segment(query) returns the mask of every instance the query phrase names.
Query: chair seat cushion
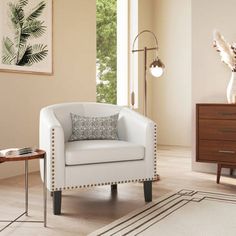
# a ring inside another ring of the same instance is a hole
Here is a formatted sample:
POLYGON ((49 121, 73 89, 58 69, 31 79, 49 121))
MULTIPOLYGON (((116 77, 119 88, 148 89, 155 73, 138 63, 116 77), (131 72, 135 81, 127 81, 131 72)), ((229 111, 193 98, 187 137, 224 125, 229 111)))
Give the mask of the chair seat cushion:
POLYGON ((144 146, 136 144, 118 140, 82 140, 84 141, 67 142, 65 145, 65 150, 66 154, 65 156, 66 160, 66 165, 78 165, 89 164, 100 163, 113 162, 126 161, 139 160, 144 159, 144 146))

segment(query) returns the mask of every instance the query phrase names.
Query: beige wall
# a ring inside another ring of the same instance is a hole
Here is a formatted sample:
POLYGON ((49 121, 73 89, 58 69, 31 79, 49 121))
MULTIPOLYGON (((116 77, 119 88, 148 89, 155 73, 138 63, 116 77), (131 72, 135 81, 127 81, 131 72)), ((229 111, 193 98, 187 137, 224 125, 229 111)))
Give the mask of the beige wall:
POLYGON ((152 117, 157 122, 158 130, 158 144, 167 145, 172 145, 191 146, 191 0, 154 0, 154 30, 157 36, 159 45, 159 56, 166 66, 166 68, 163 76, 159 78, 152 78, 152 117))
POLYGON ((215 166, 195 162, 195 136, 196 132, 195 127, 195 103, 202 103, 210 102, 214 103, 219 102, 226 103, 226 86, 229 81, 231 73, 230 69, 220 61, 220 57, 212 46, 212 33, 214 29, 218 29, 225 37, 229 42, 236 41, 236 31, 234 25, 236 18, 235 10, 236 8, 236 0, 223 0, 225 1, 217 0, 192 0, 192 111, 193 119, 192 124, 193 146, 193 169, 201 171, 215 171, 215 166))
MULTIPOLYGON (((39 112, 42 107, 50 104, 69 101, 95 101, 96 97, 96 84, 95 80, 96 60, 96 0, 70 0, 70 2, 63 0, 54 0, 54 8, 53 12, 54 20, 53 40, 54 76, 45 76, 9 73, 0 73, 0 107, 1 111, 0 134, 0 148, 28 146, 38 147, 38 134, 39 112)), ((0 165, 0 178, 22 173, 23 169, 22 163, 13 163, 9 164, 5 163, 0 165)), ((37 162, 31 162, 31 170, 36 170, 39 166, 37 162)))
MULTIPOLYGON (((153 31, 154 23, 154 2, 157 0, 139 0, 138 5, 139 9, 138 16, 139 17, 138 22, 138 32, 140 32, 144 30, 148 30, 153 31)), ((138 56, 139 54, 138 58, 139 64, 138 69, 139 85, 138 83, 139 89, 138 102, 139 106, 138 107, 138 111, 143 114, 144 114, 144 79, 144 53, 139 51, 138 56)), ((138 48, 142 50, 145 46, 148 47, 153 47, 154 44, 155 46, 155 40, 153 36, 149 33, 143 33, 138 39, 138 48)), ((152 103, 151 99, 152 95, 152 78, 148 70, 146 74, 147 78, 147 94, 148 98, 147 105, 148 116, 152 118, 152 103)), ((147 56, 147 65, 148 65, 152 62, 153 56, 153 51, 148 51, 147 56)))

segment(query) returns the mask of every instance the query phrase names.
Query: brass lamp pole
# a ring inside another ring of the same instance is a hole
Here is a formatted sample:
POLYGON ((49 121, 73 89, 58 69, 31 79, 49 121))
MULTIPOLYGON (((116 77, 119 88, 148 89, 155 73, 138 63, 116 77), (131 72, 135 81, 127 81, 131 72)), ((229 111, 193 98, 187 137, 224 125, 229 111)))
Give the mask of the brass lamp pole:
MULTIPOLYGON (((157 39, 155 35, 152 31, 148 30, 143 30, 136 36, 133 42, 132 49, 132 53, 139 52, 144 52, 144 115, 147 116, 147 52, 155 50, 156 52, 156 57, 149 67, 151 74, 155 77, 159 77, 163 74, 165 66, 164 65, 158 57, 157 55, 158 47, 158 43, 157 39), (145 33, 149 33, 154 37, 155 41, 155 46, 153 47, 145 47, 141 49, 134 49, 135 43, 138 37, 145 33)), ((131 103, 133 107, 134 105, 135 100, 134 97, 134 92, 132 92, 131 95, 131 103)))

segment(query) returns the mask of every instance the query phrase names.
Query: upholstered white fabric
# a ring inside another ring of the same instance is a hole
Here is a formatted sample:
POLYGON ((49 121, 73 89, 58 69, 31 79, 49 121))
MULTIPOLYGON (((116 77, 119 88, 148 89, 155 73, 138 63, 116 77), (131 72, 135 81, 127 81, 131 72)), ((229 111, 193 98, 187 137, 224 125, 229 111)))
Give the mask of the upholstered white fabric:
MULTIPOLYGON (((40 148, 46 151, 47 155, 47 171, 48 175, 47 182, 47 187, 50 191, 54 191, 66 188, 74 188, 78 186, 91 186, 104 183, 119 182, 126 182, 141 179, 150 179, 154 178, 156 173, 155 168, 155 149, 156 145, 155 128, 155 123, 149 119, 130 109, 108 104, 88 103, 64 103, 50 106, 43 108, 40 113, 40 148), (125 147, 118 151, 118 143, 116 148, 117 152, 112 149, 105 151, 97 152, 97 157, 94 156, 95 151, 91 149, 91 153, 80 150, 80 156, 72 156, 72 147, 67 142, 72 130, 70 114, 71 113, 80 114, 86 116, 108 116, 119 112, 118 127, 118 134, 119 140, 130 143, 129 147, 133 147, 132 152, 130 148, 125 147), (89 160, 93 158, 97 161, 101 159, 110 161, 101 162, 92 164, 89 160), (68 163, 76 163, 77 158, 81 164, 73 165, 68 166, 68 163), (138 156, 134 157, 135 153, 138 156), (88 160, 86 162, 86 155, 88 160)), ((41 173, 43 173, 43 164, 41 160, 40 167, 41 173)))
POLYGON ((82 140, 84 141, 67 142, 65 145, 65 153, 66 165, 78 165, 89 164, 100 163, 113 162, 126 161, 139 160, 144 158, 144 146, 135 144, 129 142, 117 140, 82 140))

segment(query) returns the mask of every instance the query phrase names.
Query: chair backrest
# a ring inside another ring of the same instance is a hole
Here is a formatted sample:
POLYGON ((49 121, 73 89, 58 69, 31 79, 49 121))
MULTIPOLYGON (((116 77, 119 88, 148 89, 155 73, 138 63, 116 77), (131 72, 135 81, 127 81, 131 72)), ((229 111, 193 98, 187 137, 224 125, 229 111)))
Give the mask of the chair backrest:
POLYGON ((82 103, 77 102, 73 103, 65 103, 52 105, 47 108, 54 110, 53 111, 53 112, 62 126, 64 130, 65 141, 67 141, 69 138, 72 132, 72 125, 70 113, 78 114, 78 115, 91 117, 92 116, 100 117, 113 115, 117 113, 119 113, 122 108, 122 107, 116 105, 99 103, 82 103))

